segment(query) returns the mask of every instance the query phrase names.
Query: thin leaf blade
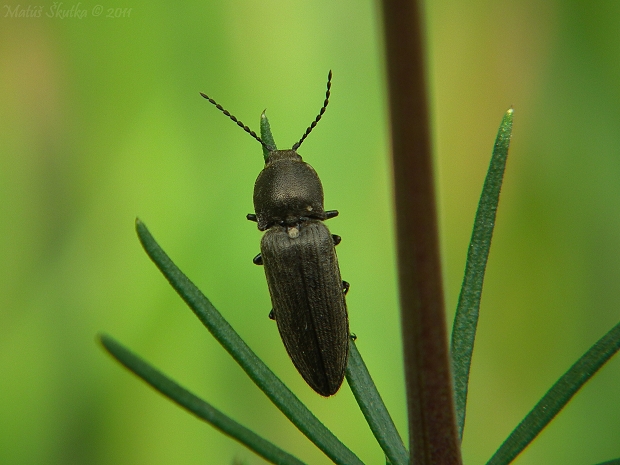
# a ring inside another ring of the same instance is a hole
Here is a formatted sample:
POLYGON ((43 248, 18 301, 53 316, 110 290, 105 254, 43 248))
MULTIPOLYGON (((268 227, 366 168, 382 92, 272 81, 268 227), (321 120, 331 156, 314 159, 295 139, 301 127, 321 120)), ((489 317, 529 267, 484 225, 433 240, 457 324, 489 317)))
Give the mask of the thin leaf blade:
POLYGON ((269 156, 270 151, 265 147, 265 145, 269 147, 274 150, 277 150, 276 144, 272 134, 270 126, 269 121, 266 115, 266 110, 262 112, 260 119, 260 126, 261 138, 265 144, 262 148, 264 160, 267 161, 269 156))
POLYGON ((349 359, 346 372, 347 381, 375 437, 385 453, 387 462, 396 465, 407 465, 409 461, 409 455, 388 411, 384 404, 380 395, 354 342, 350 340, 349 359))
POLYGON ((258 387, 263 391, 276 406, 293 424, 336 464, 349 465, 362 465, 361 460, 331 433, 258 357, 240 337, 200 290, 183 274, 156 242, 144 224, 137 218, 136 229, 140 240, 146 252, 172 286, 216 339, 229 353, 258 387))
POLYGON ((165 396, 190 412, 209 423, 223 433, 243 444, 251 450, 271 463, 286 465, 305 465, 298 459, 229 417, 175 382, 133 353, 111 337, 106 335, 99 335, 100 341, 108 353, 128 369, 165 396))
POLYGON ((467 257, 465 272, 453 325, 451 347, 452 368, 459 439, 462 439, 465 419, 469 375, 478 319, 485 270, 489 254, 499 199, 512 132, 513 112, 512 107, 504 115, 496 138, 489 168, 485 180, 476 215, 467 257))
POLYGON ((487 463, 487 465, 507 465, 530 444, 534 439, 562 409, 585 383, 620 349, 620 322, 586 352, 551 388, 513 431, 487 463))

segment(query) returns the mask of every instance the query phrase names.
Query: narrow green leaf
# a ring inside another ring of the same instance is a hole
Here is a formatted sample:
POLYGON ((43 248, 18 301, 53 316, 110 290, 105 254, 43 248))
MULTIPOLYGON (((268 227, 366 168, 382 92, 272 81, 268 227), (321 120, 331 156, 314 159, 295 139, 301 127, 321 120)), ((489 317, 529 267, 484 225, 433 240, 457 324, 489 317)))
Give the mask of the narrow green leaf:
POLYGON ((389 414, 358 350, 355 343, 351 340, 349 345, 350 351, 346 374, 349 385, 375 437, 385 453, 387 462, 396 465, 409 465, 409 455, 395 426, 389 414))
POLYGON ((203 294, 179 269, 159 246, 143 223, 136 219, 136 229, 144 249, 172 286, 216 339, 231 355, 254 382, 299 430, 306 436, 335 463, 344 465, 362 464, 359 458, 334 436, 253 352, 203 294))
POLYGON ((452 366, 458 429, 459 436, 462 440, 465 418, 469 375, 478 319, 485 270, 489 253, 493 231, 512 130, 513 116, 513 108, 506 112, 500 125, 496 139, 490 164, 484 184, 476 215, 467 257, 464 277, 453 325, 451 346, 452 366))
POLYGON ((620 349, 620 323, 619 323, 598 341, 558 380, 521 422, 510 435, 487 463, 487 465, 507 465, 530 444, 533 440, 560 411, 586 382, 620 349))
MULTIPOLYGON (((261 138, 265 144, 270 147, 274 150, 277 150, 276 144, 272 135, 269 122, 265 112, 266 110, 262 112, 260 119, 260 126, 261 138)), ((265 161, 267 161, 270 151, 263 146, 263 154, 265 161)))
POLYGON ((620 465, 620 458, 616 458, 618 459, 615 459, 607 461, 597 464, 598 465, 620 465))
POLYGON ((305 464, 296 458, 232 419, 178 384, 130 351, 108 335, 100 335, 99 339, 106 350, 123 365, 161 393, 198 417, 206 421, 225 434, 235 439, 268 461, 275 464, 300 465, 305 464))

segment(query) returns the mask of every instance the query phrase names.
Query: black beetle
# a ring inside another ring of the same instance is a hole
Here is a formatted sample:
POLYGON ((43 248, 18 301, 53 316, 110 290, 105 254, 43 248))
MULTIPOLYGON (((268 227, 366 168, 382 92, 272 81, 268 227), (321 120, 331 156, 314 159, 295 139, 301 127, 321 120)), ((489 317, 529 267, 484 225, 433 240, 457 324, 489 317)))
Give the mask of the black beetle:
POLYGON ((261 253, 254 258, 253 263, 264 266, 273 308, 269 317, 276 320, 278 329, 287 351, 295 366, 306 382, 321 396, 331 396, 337 392, 343 381, 348 358, 349 328, 345 295, 350 285, 341 279, 335 247, 340 241, 340 236, 332 235, 322 221, 339 215, 335 210, 325 211, 322 184, 315 170, 303 161, 297 150, 321 118, 329 102, 332 75, 329 71, 325 101, 317 117, 298 142, 289 150, 278 150, 269 146, 249 128, 205 94, 200 94, 261 143, 268 152, 264 168, 255 182, 253 198, 255 214, 248 214, 247 219, 257 222, 259 230, 266 231, 261 240, 261 253))

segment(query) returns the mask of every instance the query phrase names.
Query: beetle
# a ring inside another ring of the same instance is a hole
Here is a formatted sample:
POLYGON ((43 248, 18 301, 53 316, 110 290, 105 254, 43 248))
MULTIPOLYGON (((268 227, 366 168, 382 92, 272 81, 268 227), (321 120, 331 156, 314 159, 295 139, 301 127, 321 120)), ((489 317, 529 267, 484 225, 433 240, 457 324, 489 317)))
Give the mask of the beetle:
POLYGON ((341 240, 339 236, 331 234, 324 221, 339 215, 337 210, 325 210, 322 183, 313 167, 303 161, 297 150, 322 117, 329 102, 332 74, 330 70, 324 103, 319 113, 302 137, 290 150, 279 150, 268 145, 253 131, 204 93, 200 94, 260 143, 268 152, 264 168, 259 174, 254 186, 253 200, 255 213, 247 215, 247 219, 256 222, 260 231, 265 231, 260 244, 260 252, 252 261, 258 265, 263 265, 273 307, 268 317, 276 321, 281 338, 294 365, 308 385, 319 394, 326 397, 333 395, 338 391, 344 379, 349 350, 349 324, 345 297, 350 285, 341 278, 335 247, 341 240))

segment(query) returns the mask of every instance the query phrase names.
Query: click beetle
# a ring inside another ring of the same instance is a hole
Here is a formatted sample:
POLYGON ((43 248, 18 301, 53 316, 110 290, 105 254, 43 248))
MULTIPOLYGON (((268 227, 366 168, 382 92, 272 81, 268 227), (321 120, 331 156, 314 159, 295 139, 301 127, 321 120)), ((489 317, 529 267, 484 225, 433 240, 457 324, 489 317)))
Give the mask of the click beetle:
POLYGON ((200 94, 259 142, 269 152, 265 164, 255 183, 253 197, 255 213, 247 215, 247 219, 256 222, 260 231, 265 231, 260 244, 261 253, 252 260, 255 264, 264 266, 273 309, 268 316, 276 321, 281 338, 294 365, 310 387, 323 396, 331 396, 338 391, 344 379, 349 349, 349 325, 345 298, 349 285, 341 279, 335 248, 341 237, 331 234, 323 221, 338 215, 336 210, 324 211, 324 196, 321 181, 313 168, 303 161, 297 150, 322 117, 329 102, 332 74, 330 70, 324 103, 318 115, 299 141, 289 150, 279 150, 268 145, 254 132, 207 95, 200 94))

